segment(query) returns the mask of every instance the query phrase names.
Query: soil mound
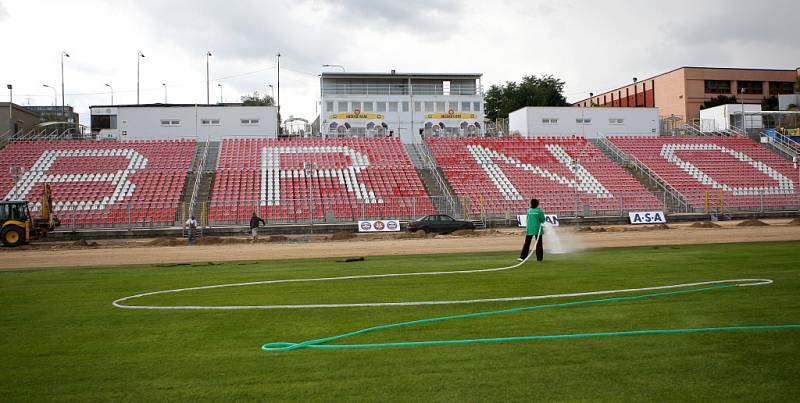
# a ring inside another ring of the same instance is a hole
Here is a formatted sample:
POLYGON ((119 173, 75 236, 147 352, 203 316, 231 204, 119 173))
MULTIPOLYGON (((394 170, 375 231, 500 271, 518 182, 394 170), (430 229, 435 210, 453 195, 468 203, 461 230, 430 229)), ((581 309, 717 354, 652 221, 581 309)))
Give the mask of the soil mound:
POLYGON ((345 240, 349 240, 355 238, 356 236, 354 233, 350 232, 336 232, 329 238, 334 241, 345 240))
POLYGON ((76 241, 72 244, 72 246, 77 247, 99 247, 99 244, 96 242, 87 242, 85 239, 81 239, 76 241))
POLYGON ((481 235, 477 232, 473 230, 469 229, 463 229, 461 230, 457 230, 451 233, 450 235, 456 236, 467 237, 477 237, 481 235))
POLYGON ((796 226, 800 226, 800 218, 796 218, 794 219, 787 224, 789 225, 796 226))
POLYGON ((188 241, 184 239, 172 238, 157 238, 147 243, 148 246, 180 246, 187 245, 188 241))
MULTIPOLYGON (((428 234, 427 233, 427 232, 423 230, 419 230, 415 232, 405 232, 401 233, 398 237, 398 239, 417 239, 426 238, 428 234)), ((436 234, 431 234, 434 235, 436 234)))
POLYGON ((270 235, 267 239, 268 242, 284 242, 288 241, 288 238, 286 236, 282 235, 270 235))
POLYGON ((641 227, 643 231, 663 230, 673 229, 665 224, 655 224, 653 225, 645 225, 641 227))
POLYGON ((696 222, 692 223, 689 227, 696 228, 720 228, 721 226, 715 223, 708 221, 704 221, 702 222, 696 222))
POLYGON ((737 226, 748 226, 746 227, 755 226, 766 226, 770 225, 766 223, 757 219, 748 219, 750 220, 745 220, 737 224, 737 226))

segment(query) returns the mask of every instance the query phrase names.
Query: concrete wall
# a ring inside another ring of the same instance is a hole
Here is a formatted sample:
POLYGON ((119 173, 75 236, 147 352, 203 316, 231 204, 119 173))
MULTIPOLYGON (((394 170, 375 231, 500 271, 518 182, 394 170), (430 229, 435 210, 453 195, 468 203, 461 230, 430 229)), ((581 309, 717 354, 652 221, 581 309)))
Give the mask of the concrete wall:
POLYGON ((785 95, 779 95, 779 110, 787 110, 789 106, 793 104, 796 107, 800 108, 800 94, 789 94, 785 95))
POLYGON ((41 121, 39 115, 25 108, 13 103, 11 105, 11 116, 9 116, 9 102, 2 102, 0 105, 0 134, 3 134, 7 132, 27 132, 33 129, 35 125, 39 124, 41 121))
POLYGON ((260 106, 213 106, 164 106, 92 107, 91 111, 92 115, 112 115, 112 122, 116 121, 116 128, 102 131, 101 137, 106 138, 131 139, 159 139, 196 138, 200 140, 210 139, 217 142, 224 137, 277 137, 277 108, 260 106), (242 124, 241 119, 258 119, 258 124, 242 124), (177 125, 164 125, 161 120, 178 121, 177 125), (202 120, 219 120, 218 124, 204 124, 202 120))
POLYGON ((509 116, 509 127, 512 134, 517 133, 525 137, 546 136, 569 136, 578 135, 590 138, 602 137, 608 135, 658 135, 659 111, 655 108, 604 108, 596 107, 590 108, 568 107, 527 107, 513 112, 509 116), (591 121, 585 123, 586 118, 591 121))

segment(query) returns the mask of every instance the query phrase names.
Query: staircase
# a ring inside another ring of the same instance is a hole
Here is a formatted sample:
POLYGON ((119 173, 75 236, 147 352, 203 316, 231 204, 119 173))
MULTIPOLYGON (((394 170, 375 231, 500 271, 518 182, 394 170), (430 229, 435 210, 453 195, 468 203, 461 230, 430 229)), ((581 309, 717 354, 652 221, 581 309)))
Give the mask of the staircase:
POLYGON ((450 184, 444 179, 444 175, 440 168, 435 163, 430 151, 425 143, 412 143, 403 145, 410 158, 435 209, 438 214, 447 214, 457 218, 466 217, 461 205, 456 202, 458 199, 450 184))
POLYGON ((211 195, 216 173, 216 166, 219 154, 220 142, 203 141, 198 143, 192 159, 190 171, 187 174, 186 181, 180 199, 180 207, 177 218, 185 220, 183 213, 187 216, 193 213, 199 221, 203 212, 203 205, 210 200, 211 195))
POLYGON ((762 144, 767 144, 781 155, 786 158, 793 161, 798 161, 800 158, 800 144, 789 137, 776 133, 775 136, 769 136, 764 133, 761 133, 761 141, 766 137, 767 142, 762 144))

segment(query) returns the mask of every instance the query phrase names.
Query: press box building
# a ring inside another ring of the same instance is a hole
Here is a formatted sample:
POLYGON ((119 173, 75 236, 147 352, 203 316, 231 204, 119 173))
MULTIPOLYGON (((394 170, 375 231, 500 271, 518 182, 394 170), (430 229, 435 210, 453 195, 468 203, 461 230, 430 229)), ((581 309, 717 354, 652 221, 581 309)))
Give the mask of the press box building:
POLYGON ((440 74, 400 73, 392 72, 386 73, 323 72, 320 77, 321 99, 320 130, 324 136, 359 136, 384 135, 399 136, 404 143, 420 142, 422 135, 482 135, 484 113, 481 74, 466 74, 446 73, 440 74))

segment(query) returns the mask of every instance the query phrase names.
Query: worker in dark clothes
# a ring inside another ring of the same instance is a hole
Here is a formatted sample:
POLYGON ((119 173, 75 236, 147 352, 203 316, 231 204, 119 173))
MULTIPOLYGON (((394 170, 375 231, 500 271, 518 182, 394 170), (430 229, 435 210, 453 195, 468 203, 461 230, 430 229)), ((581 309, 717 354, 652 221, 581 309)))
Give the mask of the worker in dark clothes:
POLYGON ((258 235, 258 231, 259 223, 266 225, 265 221, 259 217, 257 216, 256 212, 253 212, 250 221, 250 227, 252 238, 252 242, 253 242, 257 241, 258 235))
POLYGON ((531 207, 527 210, 526 219, 526 235, 525 240, 521 254, 518 260, 523 261, 527 258, 530 252, 530 247, 531 241, 535 238, 536 243, 535 248, 536 257, 537 261, 543 261, 543 242, 542 238, 543 232, 543 224, 545 221, 545 217, 543 211, 538 208, 540 202, 536 199, 532 199, 530 205, 531 207))

